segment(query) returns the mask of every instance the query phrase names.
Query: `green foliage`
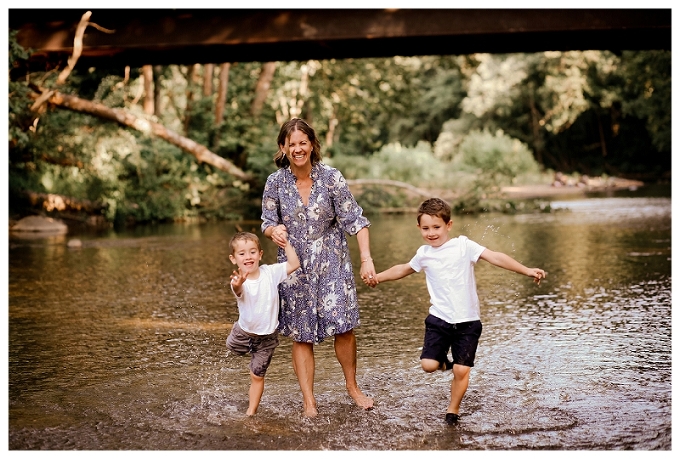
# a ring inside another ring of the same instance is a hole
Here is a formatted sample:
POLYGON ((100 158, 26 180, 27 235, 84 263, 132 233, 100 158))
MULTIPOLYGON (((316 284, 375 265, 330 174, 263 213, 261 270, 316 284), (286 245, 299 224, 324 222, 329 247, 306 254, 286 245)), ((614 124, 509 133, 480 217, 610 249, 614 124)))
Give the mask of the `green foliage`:
MULTIPOLYGON (((255 181, 246 184, 208 166, 197 163, 195 158, 167 143, 99 118, 48 106, 31 113, 35 86, 53 88, 58 72, 27 72, 23 64, 30 53, 17 44, 15 32, 9 31, 9 185, 11 197, 27 191, 54 193, 106 203, 105 215, 111 222, 185 219, 259 217, 259 200, 265 178, 276 169, 272 158, 277 149, 276 138, 281 121, 300 115, 313 124, 322 143, 324 160, 340 169, 347 178, 390 178, 424 188, 449 191, 459 196, 458 209, 520 209, 520 204, 490 205, 489 193, 505 184, 536 179, 543 167, 567 173, 662 174, 670 169, 671 119, 670 51, 624 52, 618 55, 605 51, 580 51, 498 55, 428 56, 288 62, 279 62, 259 117, 250 112, 263 63, 233 63, 230 68, 224 119, 215 121, 216 92, 203 97, 200 77, 190 81, 190 67, 179 65, 153 67, 161 104, 151 119, 203 145, 255 176, 255 181)), ((58 90, 145 118, 141 103, 143 92, 141 69, 133 68, 128 72, 77 68, 58 90)), ((410 206, 412 197, 398 190, 390 192, 368 187, 362 193, 368 208, 410 206)), ((219 72, 213 74, 213 88, 218 86, 219 72)), ((206 67, 198 66, 198 77, 206 67)))
POLYGON ((642 120, 646 120, 646 126, 655 147, 661 152, 670 152, 671 144, 671 106, 672 102, 671 91, 671 55, 670 51, 638 51, 627 51, 622 54, 622 71, 625 81, 623 102, 622 106, 624 114, 637 117, 642 120))
POLYGON ((539 166, 528 147, 517 139, 512 138, 499 130, 494 135, 487 130, 470 132, 461 143, 459 147, 458 157, 454 157, 454 162, 460 165, 463 170, 467 169, 474 173, 482 180, 492 183, 496 186, 512 184, 518 176, 525 174, 536 174, 539 170, 539 166))
POLYGON ((336 156, 326 162, 341 170, 346 178, 367 178, 395 180, 408 183, 418 187, 439 187, 446 179, 446 165, 441 162, 434 157, 431 146, 426 142, 419 142, 415 147, 405 147, 398 143, 386 145, 373 155, 367 158, 354 156, 336 156))
POLYGON ((502 55, 475 55, 477 62, 464 70, 469 76, 468 95, 462 102, 463 118, 473 116, 472 128, 495 130, 500 129, 530 146, 535 157, 543 166, 566 172, 583 172, 595 174, 605 171, 621 174, 639 172, 643 169, 656 174, 670 166, 669 150, 665 150, 670 144, 670 52, 658 51, 624 52, 621 57, 607 51, 571 51, 502 55), (639 133, 635 119, 646 120, 648 135, 639 133), (640 160, 645 154, 650 161, 640 160))

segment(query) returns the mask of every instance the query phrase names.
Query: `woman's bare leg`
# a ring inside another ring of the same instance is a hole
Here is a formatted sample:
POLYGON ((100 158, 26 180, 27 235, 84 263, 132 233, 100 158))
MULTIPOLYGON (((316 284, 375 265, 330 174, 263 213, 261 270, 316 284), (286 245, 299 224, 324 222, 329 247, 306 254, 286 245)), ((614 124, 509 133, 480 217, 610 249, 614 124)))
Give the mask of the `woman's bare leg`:
POLYGON ((304 416, 313 417, 318 414, 316 402, 313 392, 315 365, 313 343, 305 343, 293 342, 292 353, 293 368, 298 380, 303 396, 303 402, 304 416))
POLYGON ((352 329, 344 334, 335 335, 334 345, 337 358, 342 368, 346 382, 346 386, 348 393, 354 400, 357 405, 364 409, 372 409, 374 400, 366 396, 360 390, 356 381, 356 368, 357 364, 356 355, 356 338, 352 329))

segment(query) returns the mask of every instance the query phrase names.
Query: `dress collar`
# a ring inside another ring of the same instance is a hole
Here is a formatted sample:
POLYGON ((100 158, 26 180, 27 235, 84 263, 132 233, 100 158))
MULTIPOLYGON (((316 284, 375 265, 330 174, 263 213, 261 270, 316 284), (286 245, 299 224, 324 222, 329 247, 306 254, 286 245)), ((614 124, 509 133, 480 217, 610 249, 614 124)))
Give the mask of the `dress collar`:
MULTIPOLYGON (((321 167, 321 163, 317 163, 312 166, 310 173, 310 176, 313 181, 317 180, 319 176, 321 167)), ((296 176, 292 173, 292 170, 290 164, 283 169, 287 171, 286 174, 289 178, 293 180, 293 184, 296 180, 296 176)))

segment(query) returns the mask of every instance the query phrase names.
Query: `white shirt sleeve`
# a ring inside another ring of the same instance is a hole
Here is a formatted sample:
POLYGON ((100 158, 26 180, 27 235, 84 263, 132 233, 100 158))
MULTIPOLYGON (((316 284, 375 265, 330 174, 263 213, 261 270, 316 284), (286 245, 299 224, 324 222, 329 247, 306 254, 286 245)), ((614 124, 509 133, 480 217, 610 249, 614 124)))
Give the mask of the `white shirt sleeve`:
POLYGON ((465 250, 466 254, 472 262, 476 263, 484 250, 487 248, 471 240, 464 236, 459 236, 463 241, 465 246, 465 250))
POLYGON ((272 279, 276 287, 288 277, 287 268, 287 262, 283 262, 272 265, 272 279))
POLYGON ((421 246, 417 251, 413 258, 410 260, 409 264, 414 271, 419 272, 422 270, 421 260, 423 253, 424 246, 421 246))

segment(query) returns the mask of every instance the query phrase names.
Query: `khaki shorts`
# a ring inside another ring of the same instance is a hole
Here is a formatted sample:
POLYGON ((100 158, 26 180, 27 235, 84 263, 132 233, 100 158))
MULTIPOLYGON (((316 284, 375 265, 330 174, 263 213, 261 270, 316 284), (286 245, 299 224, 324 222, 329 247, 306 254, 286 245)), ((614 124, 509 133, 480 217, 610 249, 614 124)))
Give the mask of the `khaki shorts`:
POLYGON ((264 377, 265 373, 271 362, 275 348, 279 345, 278 330, 269 335, 255 335, 244 332, 235 321, 231 332, 226 341, 227 348, 239 355, 251 354, 251 360, 249 366, 250 371, 257 376, 264 377))

